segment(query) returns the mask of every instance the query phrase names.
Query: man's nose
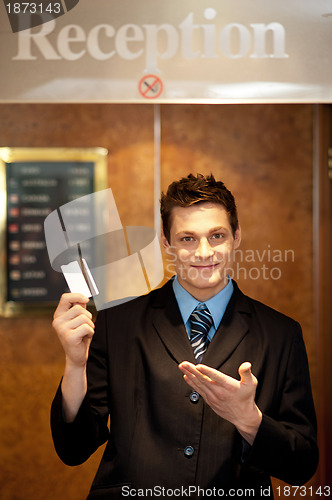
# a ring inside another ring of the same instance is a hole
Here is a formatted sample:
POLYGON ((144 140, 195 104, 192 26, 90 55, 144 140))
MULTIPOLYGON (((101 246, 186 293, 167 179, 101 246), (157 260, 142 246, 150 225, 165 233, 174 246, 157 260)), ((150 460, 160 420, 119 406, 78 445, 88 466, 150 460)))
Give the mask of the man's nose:
POLYGON ((208 240, 204 237, 199 240, 199 243, 196 249, 195 256, 201 258, 208 258, 212 256, 213 254, 213 250, 208 240))

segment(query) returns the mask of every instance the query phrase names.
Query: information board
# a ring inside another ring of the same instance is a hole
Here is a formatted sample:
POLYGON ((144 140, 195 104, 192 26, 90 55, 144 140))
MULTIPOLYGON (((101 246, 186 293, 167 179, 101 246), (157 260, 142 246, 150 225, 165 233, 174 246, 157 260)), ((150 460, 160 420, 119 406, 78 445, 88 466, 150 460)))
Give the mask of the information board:
MULTIPOLYGON (((23 304, 55 303, 62 293, 68 290, 62 274, 56 272, 51 268, 47 251, 44 233, 44 220, 53 210, 73 200, 107 187, 107 151, 102 149, 95 150, 57 149, 40 149, 0 148, 2 179, 5 186, 4 192, 1 223, 2 227, 2 253, 5 268, 1 274, 5 282, 1 285, 2 295, 0 305, 1 314, 11 314, 25 308, 23 304)), ((84 221, 85 213, 79 214, 84 221)))

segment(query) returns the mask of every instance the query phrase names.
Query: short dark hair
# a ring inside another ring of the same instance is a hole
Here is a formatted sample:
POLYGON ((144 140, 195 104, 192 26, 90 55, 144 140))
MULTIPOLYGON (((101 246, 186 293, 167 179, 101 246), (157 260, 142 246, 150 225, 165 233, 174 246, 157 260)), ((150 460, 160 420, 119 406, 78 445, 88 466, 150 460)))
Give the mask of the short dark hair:
POLYGON ((213 175, 206 176, 199 174, 196 176, 190 174, 186 177, 182 178, 178 181, 173 182, 168 188, 166 194, 162 193, 160 209, 161 213, 164 235, 170 243, 171 214, 174 207, 188 207, 198 203, 207 202, 219 204, 223 206, 227 212, 232 230, 233 236, 238 228, 238 218, 235 200, 232 194, 221 181, 216 181, 213 175))

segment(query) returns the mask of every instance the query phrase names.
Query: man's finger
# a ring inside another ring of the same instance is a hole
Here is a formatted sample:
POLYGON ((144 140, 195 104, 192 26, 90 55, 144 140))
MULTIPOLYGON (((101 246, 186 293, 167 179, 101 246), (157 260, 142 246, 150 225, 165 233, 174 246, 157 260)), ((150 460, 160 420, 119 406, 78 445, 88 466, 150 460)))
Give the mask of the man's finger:
POLYGON ((73 330, 78 327, 82 325, 86 325, 94 329, 94 325, 95 326, 93 322, 89 316, 84 314, 82 314, 78 316, 74 316, 68 323, 68 326, 73 330))
POLYGON ((241 378, 241 383, 248 383, 252 382, 252 378, 251 365, 249 362, 245 362, 241 364, 238 370, 238 372, 241 378))
POLYGON ((198 365, 195 365, 189 362, 184 362, 180 363, 179 367, 182 372, 193 380, 197 380, 199 382, 211 382, 211 379, 205 375, 200 372, 197 368, 198 365))
POLYGON ((230 384, 232 384, 236 381, 233 378, 217 370, 206 365, 200 364, 196 366, 197 371, 204 376, 209 378, 212 381, 216 383, 221 386, 226 387, 230 384))
POLYGON ((195 367, 196 366, 191 363, 187 362, 182 362, 179 366, 179 368, 182 372, 185 375, 193 379, 196 377, 196 372, 195 367))
POLYGON ((81 294, 77 293, 66 293, 61 296, 61 297, 60 301, 54 314, 54 318, 55 317, 67 311, 75 304, 85 305, 89 302, 89 298, 81 294))
POLYGON ((179 367, 183 372, 191 375, 192 376, 196 377, 198 381, 203 382, 212 382, 216 383, 221 386, 226 387, 230 384, 232 385, 237 381, 233 378, 217 370, 206 365, 201 364, 195 365, 187 361, 180 364, 179 367))
POLYGON ((75 328, 76 329, 71 332, 71 338, 73 342, 81 342, 84 338, 88 338, 89 339, 93 337, 94 333, 94 328, 86 324, 83 324, 79 326, 75 328))

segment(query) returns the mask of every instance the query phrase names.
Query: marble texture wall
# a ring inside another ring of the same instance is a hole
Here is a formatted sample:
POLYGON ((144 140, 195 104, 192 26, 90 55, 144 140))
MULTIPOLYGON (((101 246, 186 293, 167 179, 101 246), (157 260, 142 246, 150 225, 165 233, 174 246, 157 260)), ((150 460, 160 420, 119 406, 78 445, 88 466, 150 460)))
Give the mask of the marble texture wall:
MULTIPOLYGON (((171 181, 192 172, 213 173, 229 187, 237 199, 243 239, 238 272, 235 277, 243 291, 301 321, 308 350, 314 388, 317 392, 315 347, 313 330, 312 247, 312 197, 313 107, 309 105, 161 105, 161 180, 163 191, 171 181)), ((21 318, 0 318, 0 496, 2 500, 81 500, 86 496, 101 455, 101 449, 85 465, 70 469, 61 463, 54 452, 49 429, 49 408, 63 369, 63 353, 51 326, 52 312, 43 315, 21 318)), ((0 106, 0 146, 66 146, 70 147, 99 146, 109 148, 109 184, 113 191, 123 224, 153 226, 153 184, 154 180, 153 105, 68 104, 64 105, 14 104, 0 106)))

